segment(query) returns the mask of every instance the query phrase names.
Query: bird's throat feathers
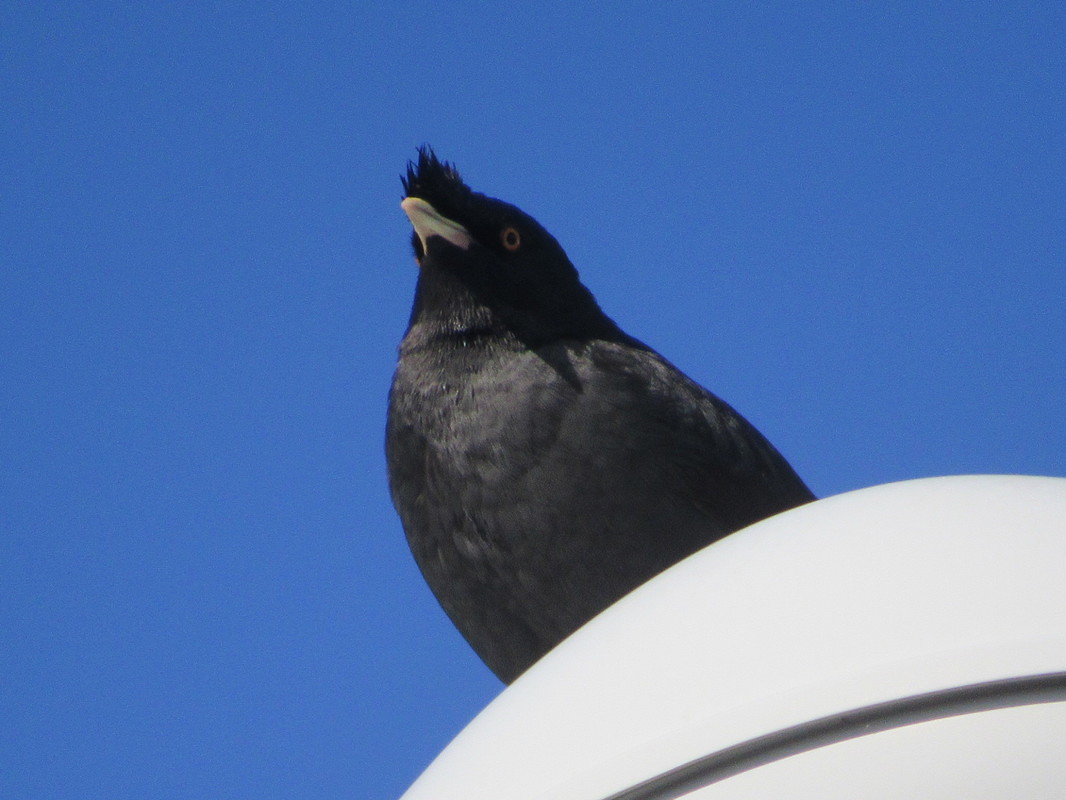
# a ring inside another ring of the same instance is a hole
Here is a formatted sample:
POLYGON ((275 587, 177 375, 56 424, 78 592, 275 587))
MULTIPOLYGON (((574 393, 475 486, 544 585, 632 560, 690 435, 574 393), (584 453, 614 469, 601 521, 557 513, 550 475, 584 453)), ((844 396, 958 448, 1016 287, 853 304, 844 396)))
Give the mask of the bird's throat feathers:
POLYGON ((427 344, 433 341, 453 341, 460 339, 491 337, 502 339, 507 338, 507 328, 500 316, 485 302, 481 301, 464 281, 452 273, 427 264, 420 271, 408 330, 404 340, 405 344, 427 344))
POLYGON ((550 299, 545 298, 533 303, 523 292, 514 297, 472 280, 468 270, 453 271, 432 258, 427 258, 420 269, 410 321, 403 343, 404 350, 435 344, 451 344, 491 346, 502 349, 522 349, 535 348, 560 341, 605 340, 626 341, 630 340, 600 308, 592 296, 583 286, 550 299))

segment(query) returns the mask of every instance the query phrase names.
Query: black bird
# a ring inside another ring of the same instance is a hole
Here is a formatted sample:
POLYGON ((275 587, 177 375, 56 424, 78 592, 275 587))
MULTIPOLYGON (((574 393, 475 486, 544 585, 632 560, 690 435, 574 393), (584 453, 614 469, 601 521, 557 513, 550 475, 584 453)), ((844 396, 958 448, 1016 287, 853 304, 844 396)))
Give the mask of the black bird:
POLYGON ((509 204, 468 189, 453 166, 424 146, 402 180, 406 196, 401 205, 415 228, 412 240, 419 271, 413 307, 389 397, 386 448, 391 492, 416 561, 444 609, 481 658, 502 681, 511 682, 566 636, 632 589, 702 547, 759 520, 815 498, 774 446, 727 404, 699 386, 652 349, 625 333, 603 313, 557 241, 531 217, 509 204))

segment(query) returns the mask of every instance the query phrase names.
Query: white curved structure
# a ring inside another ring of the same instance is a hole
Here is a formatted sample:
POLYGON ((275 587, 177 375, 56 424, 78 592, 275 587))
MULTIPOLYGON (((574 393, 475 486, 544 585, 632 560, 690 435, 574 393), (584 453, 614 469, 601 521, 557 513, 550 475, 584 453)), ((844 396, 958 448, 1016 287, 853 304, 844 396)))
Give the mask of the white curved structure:
POLYGON ((685 795, 698 800, 748 798, 1066 797, 1066 479, 1011 476, 968 476, 907 481, 834 496, 759 523, 704 549, 624 598, 564 642, 497 698, 454 740, 409 790, 403 800, 661 800, 685 795))

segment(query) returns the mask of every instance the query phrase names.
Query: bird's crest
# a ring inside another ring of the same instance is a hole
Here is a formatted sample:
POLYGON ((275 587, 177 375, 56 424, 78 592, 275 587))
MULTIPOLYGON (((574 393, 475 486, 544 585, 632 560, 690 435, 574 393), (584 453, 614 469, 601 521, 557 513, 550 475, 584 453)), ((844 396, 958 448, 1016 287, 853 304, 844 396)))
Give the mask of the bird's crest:
POLYGON ((408 162, 406 173, 401 179, 406 197, 415 197, 425 200, 443 213, 461 203, 472 192, 465 184, 456 168, 449 162, 440 160, 429 145, 424 145, 419 148, 417 161, 408 162))

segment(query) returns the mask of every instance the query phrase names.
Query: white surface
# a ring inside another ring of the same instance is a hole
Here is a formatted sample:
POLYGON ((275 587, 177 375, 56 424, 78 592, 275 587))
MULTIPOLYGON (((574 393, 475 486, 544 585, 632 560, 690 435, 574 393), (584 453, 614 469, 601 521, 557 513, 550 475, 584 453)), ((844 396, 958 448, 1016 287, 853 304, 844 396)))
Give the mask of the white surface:
MULTIPOLYGON (((766 520, 701 551, 629 595, 572 636, 503 693, 458 736, 405 795, 403 800, 516 800, 550 797, 554 800, 596 800, 692 760, 755 737, 838 712, 921 693, 1002 678, 1066 670, 1066 479, 1012 476, 964 476, 891 484, 832 497, 766 520)), ((890 731, 867 739, 890 742, 890 731)))

